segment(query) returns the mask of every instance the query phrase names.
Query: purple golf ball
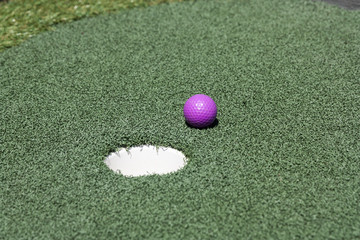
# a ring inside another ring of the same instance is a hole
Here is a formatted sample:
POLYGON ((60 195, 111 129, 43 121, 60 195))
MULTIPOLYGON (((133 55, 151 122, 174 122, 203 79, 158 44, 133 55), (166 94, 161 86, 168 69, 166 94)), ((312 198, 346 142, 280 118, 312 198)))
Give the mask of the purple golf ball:
POLYGON ((205 128, 209 126, 215 121, 217 113, 217 107, 215 103, 212 98, 206 95, 202 94, 198 94, 189 98, 186 102, 184 106, 184 111, 183 109, 185 119, 188 124, 196 128, 205 128))

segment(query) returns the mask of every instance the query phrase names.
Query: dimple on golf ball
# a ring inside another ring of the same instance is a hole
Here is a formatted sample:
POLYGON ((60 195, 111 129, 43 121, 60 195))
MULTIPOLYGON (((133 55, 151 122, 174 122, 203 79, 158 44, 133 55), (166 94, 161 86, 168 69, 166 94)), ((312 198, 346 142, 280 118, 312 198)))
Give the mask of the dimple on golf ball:
POLYGON ((213 124, 216 118, 217 112, 217 107, 213 99, 207 95, 201 94, 196 94, 189 98, 186 102, 184 106, 184 111, 183 109, 185 119, 188 124, 193 127, 198 128, 204 128, 208 127, 213 124))

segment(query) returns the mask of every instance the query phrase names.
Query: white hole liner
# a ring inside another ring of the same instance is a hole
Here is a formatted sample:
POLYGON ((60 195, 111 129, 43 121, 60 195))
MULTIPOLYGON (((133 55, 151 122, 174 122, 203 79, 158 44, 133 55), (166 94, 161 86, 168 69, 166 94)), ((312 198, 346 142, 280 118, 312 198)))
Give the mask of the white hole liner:
POLYGON ((109 155, 104 161, 107 166, 116 173, 120 173, 125 176, 132 177, 149 175, 156 174, 160 175, 169 173, 174 172, 179 170, 185 166, 187 162, 185 155, 181 152, 175 149, 167 147, 157 147, 149 145, 143 145, 145 146, 133 147, 127 150, 123 148, 109 155))

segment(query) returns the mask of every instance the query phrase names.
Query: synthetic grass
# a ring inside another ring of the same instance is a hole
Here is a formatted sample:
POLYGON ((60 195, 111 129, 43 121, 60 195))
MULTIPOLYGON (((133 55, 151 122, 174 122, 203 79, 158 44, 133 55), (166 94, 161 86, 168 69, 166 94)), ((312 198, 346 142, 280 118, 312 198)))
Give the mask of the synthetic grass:
POLYGON ((155 5, 161 3, 178 1, 180 0, 119 0, 115 1, 111 0, 80 0, 76 1, 70 0, 64 0, 60 1, 54 0, 38 0, 34 1, 12 0, 12 1, 0 2, 0 52, 9 47, 15 46, 37 34, 44 31, 48 31, 54 29, 53 25, 55 24, 74 21, 86 17, 95 16, 101 14, 105 14, 117 12, 117 11, 137 7, 142 7, 155 5))
POLYGON ((311 1, 254 0, 250 1, 198 1, 125 11, 116 15, 98 17, 58 26, 54 32, 47 32, 0 54, 0 153, 0 238, 15 239, 294 239, 355 239, 360 237, 360 116, 360 45, 359 12, 351 12, 311 1), (114 174, 102 161, 110 152, 121 146, 132 146, 142 144, 170 146, 183 151, 191 161, 182 171, 170 175, 129 178, 114 174), (187 127, 182 116, 182 107, 187 98, 196 93, 209 94, 218 104, 218 126, 203 131, 187 127))

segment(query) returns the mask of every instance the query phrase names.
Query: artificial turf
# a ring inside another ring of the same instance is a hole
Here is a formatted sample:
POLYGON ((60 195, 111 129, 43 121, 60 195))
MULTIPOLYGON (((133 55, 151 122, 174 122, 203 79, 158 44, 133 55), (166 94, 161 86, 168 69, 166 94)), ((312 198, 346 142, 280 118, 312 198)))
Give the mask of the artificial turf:
POLYGON ((145 7, 167 2, 182 1, 180 0, 95 0, 80 0, 76 1, 72 0, 42 0, 30 1, 18 0, 4 1, 0 0, 0 53, 7 48, 18 45, 29 38, 44 31, 49 31, 53 29, 53 25, 60 23, 70 22, 76 20, 86 17, 92 17, 97 15, 117 12, 121 10, 134 8, 137 7, 145 7))
POLYGON ((57 26, 55 31, 41 34, 0 54, 0 182, 0 238, 13 239, 282 239, 360 239, 360 28, 360 12, 352 12, 318 2, 293 0, 249 0, 229 1, 200 1, 161 5, 144 9, 136 9, 57 26), (116 175, 102 162, 109 153, 122 146, 150 144, 173 147, 184 152, 189 159, 188 165, 176 173, 133 178, 116 175), (181 109, 187 98, 196 93, 203 93, 212 97, 218 105, 218 126, 203 130, 189 128, 184 121, 181 109))

